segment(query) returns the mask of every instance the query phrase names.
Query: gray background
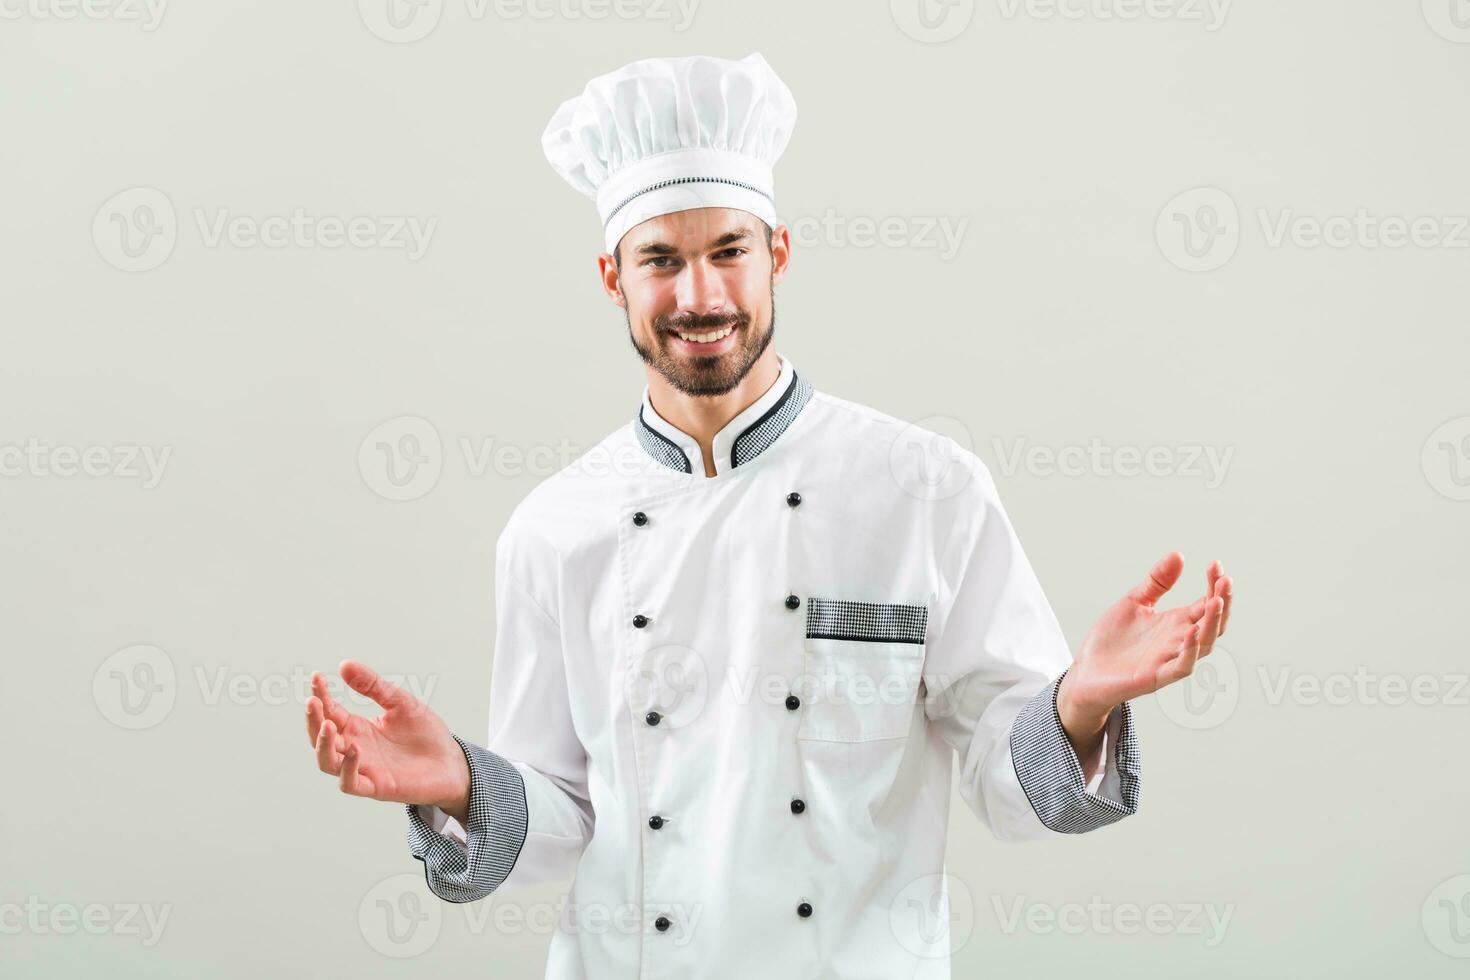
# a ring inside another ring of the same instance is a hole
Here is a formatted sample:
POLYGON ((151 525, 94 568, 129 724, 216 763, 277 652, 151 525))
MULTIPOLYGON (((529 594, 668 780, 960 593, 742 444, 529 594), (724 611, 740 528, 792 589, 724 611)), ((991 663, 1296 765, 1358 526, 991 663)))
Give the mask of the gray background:
POLYGON ((316 769, 303 731, 304 678, 351 655, 416 685, 457 731, 482 739, 493 638, 492 544, 512 506, 553 468, 546 455, 585 448, 630 417, 644 379, 619 311, 598 290, 596 212, 545 164, 538 137, 555 107, 593 76, 641 56, 762 52, 795 93, 801 116, 777 174, 778 204, 798 237, 789 279, 778 289, 778 346, 819 388, 967 438, 987 463, 1074 648, 1098 613, 1171 548, 1186 555, 1185 582, 1165 604, 1194 599, 1215 556, 1237 580, 1237 605, 1221 650, 1183 687, 1137 704, 1146 775, 1140 814, 1100 833, 1039 845, 995 843, 958 800, 950 826, 956 975, 1140 977, 1463 975, 1470 949, 1464 557, 1470 518, 1470 391, 1467 386, 1470 4, 1329 0, 1208 6, 1158 0, 1126 19, 1104 0, 1057 8, 992 0, 933 7, 928 28, 913 4, 700 3, 691 14, 650 2, 597 18, 586 4, 485 7, 445 0, 394 31, 383 0, 326 4, 217 2, 145 8, 26 0, 0 26, 0 616, 6 787, 0 814, 0 975, 540 976, 559 888, 460 907, 426 900, 401 807, 346 797, 316 769), (313 223, 364 219, 372 241, 335 248, 302 236, 279 247, 211 235, 222 215, 246 230, 298 208, 313 223), (417 478, 397 487, 375 447, 422 435, 417 478), (422 256, 392 244, 395 217, 436 222, 422 256), (1336 246, 1312 240, 1310 228, 1363 210, 1336 246), (1154 452, 1152 473, 1118 472, 1130 449, 1154 452), (169 452, 158 480, 128 456, 169 452), (964 230, 952 249, 926 231, 938 221, 964 230), (118 219, 166 232, 124 240, 118 219), (1419 243, 1382 244, 1419 218, 1419 243), (1077 467, 1050 467, 1046 453, 1085 454, 1077 467))

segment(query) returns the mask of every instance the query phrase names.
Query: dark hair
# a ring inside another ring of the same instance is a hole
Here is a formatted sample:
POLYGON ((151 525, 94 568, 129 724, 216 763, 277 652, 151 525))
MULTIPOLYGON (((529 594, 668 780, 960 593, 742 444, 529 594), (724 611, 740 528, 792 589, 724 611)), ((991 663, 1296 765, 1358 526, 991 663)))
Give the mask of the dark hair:
MULTIPOLYGON (((772 251, 773 228, 762 220, 760 223, 765 231, 765 238, 768 249, 768 252, 772 251)), ((620 274, 621 271, 621 257, 620 253, 621 241, 619 241, 614 250, 614 254, 615 267, 620 274)))

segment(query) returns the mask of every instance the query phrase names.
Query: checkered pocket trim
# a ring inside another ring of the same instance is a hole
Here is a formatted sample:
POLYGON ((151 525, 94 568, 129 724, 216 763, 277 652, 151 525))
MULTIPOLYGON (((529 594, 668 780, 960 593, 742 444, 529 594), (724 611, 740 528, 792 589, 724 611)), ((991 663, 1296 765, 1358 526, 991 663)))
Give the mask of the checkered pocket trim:
POLYGON ((814 638, 923 644, 925 640, 928 609, 926 605, 893 603, 881 603, 813 597, 807 599, 806 638, 814 638))
POLYGON ((417 812, 416 804, 406 804, 409 821, 408 842, 413 857, 423 862, 427 885, 434 894, 447 902, 464 903, 480 900, 495 891, 511 873, 526 839, 528 815, 523 778, 513 765, 502 756, 452 735, 466 756, 471 774, 470 803, 466 833, 467 845, 434 830, 417 812))

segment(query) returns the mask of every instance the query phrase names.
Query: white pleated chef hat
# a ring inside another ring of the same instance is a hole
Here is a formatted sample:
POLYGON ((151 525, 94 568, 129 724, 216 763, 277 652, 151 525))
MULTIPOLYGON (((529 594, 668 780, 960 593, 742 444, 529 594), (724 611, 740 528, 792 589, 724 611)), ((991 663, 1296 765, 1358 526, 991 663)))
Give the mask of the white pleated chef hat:
POLYGON ((692 208, 721 207, 751 211, 772 228, 778 223, 775 212, 773 166, 788 145, 797 111, 791 92, 758 52, 737 61, 705 56, 643 59, 590 80, 580 95, 562 102, 542 135, 543 150, 555 170, 572 186, 595 201, 604 227, 606 251, 612 252, 627 230, 652 217, 692 208))

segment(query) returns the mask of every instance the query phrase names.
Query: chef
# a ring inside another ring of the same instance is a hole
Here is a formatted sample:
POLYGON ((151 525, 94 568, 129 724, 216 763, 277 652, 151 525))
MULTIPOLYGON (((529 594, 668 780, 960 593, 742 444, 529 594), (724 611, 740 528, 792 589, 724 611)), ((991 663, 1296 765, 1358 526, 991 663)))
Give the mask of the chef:
POLYGON ((596 78, 555 112, 542 141, 554 170, 596 202, 605 233, 600 284, 624 314, 647 377, 640 404, 605 439, 521 500, 498 539, 495 556, 496 632, 486 740, 457 735, 430 709, 362 663, 343 661, 343 680, 386 710, 375 720, 351 715, 316 674, 306 722, 319 765, 349 794, 406 804, 409 846, 435 895, 458 904, 569 880, 569 900, 551 940, 546 976, 556 980, 949 977, 945 847, 954 765, 961 801, 999 840, 1026 841, 1097 830, 1137 812, 1141 754, 1130 701, 1188 676, 1226 626, 1232 588, 1216 561, 1199 600, 1165 612, 1156 603, 1182 576, 1182 556, 1166 555, 1089 630, 1075 660, 982 461, 951 439, 830 393, 774 347, 774 287, 789 269, 790 233, 775 217, 772 169, 791 137, 796 111, 791 93, 758 53, 738 61, 690 56, 641 60, 596 78))

